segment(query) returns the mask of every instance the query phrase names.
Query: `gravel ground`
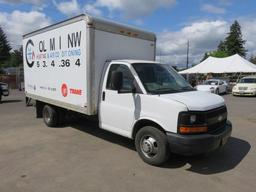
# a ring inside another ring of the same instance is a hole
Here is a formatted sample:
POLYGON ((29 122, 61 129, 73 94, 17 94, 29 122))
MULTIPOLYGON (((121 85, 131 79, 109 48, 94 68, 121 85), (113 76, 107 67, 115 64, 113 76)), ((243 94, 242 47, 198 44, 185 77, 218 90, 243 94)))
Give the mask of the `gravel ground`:
POLYGON ((222 149, 207 156, 187 157, 172 155, 171 159, 162 167, 155 167, 145 164, 138 156, 132 141, 104 130, 100 130, 94 122, 82 119, 72 122, 61 128, 47 128, 41 119, 35 119, 35 109, 31 107, 25 107, 23 93, 12 89, 10 97, 3 98, 3 102, 0 106, 0 192, 47 192, 108 191, 168 191, 223 192, 242 192, 256 191, 256 153, 255 149, 256 143, 256 98, 242 97, 224 96, 229 112, 229 118, 233 124, 233 131, 232 136, 228 142, 222 149))

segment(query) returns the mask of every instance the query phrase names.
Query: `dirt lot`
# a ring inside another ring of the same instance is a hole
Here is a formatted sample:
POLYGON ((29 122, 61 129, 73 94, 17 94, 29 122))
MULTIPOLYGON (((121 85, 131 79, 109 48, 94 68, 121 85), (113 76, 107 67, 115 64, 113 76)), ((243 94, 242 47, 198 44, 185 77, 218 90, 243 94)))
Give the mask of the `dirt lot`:
POLYGON ((44 192, 111 191, 175 191, 215 192, 220 191, 244 192, 255 191, 256 185, 256 98, 225 96, 229 112, 229 118, 233 124, 233 131, 232 136, 224 148, 206 157, 185 157, 174 155, 164 167, 155 167, 145 164, 139 157, 134 148, 133 142, 128 139, 119 136, 99 129, 96 124, 83 119, 78 122, 71 122, 61 128, 47 128, 41 119, 35 119, 35 109, 31 107, 26 108, 24 102, 24 95, 17 91, 12 91, 9 97, 3 98, 3 102, 0 106, 0 192, 7 192, 44 192))

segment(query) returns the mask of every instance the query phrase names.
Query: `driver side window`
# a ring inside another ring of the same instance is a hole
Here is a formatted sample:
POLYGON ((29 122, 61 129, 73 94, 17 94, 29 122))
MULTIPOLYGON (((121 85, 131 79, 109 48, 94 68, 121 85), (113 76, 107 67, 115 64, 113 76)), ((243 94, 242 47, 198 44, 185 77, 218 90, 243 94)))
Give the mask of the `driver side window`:
POLYGON ((122 91, 132 91, 133 87, 133 83, 135 79, 130 71, 130 70, 126 65, 118 64, 112 64, 110 68, 107 80, 107 83, 106 88, 110 90, 114 90, 111 81, 111 76, 113 73, 114 72, 122 72, 123 76, 123 82, 122 91))

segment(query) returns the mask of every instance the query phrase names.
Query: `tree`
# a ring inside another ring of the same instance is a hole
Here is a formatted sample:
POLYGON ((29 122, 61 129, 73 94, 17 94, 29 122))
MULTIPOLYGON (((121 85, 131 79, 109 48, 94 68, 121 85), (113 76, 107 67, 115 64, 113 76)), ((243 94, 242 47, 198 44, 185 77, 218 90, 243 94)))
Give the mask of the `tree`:
POLYGON ((4 63, 9 57, 10 55, 11 46, 10 46, 6 36, 4 32, 1 27, 0 25, 0 64, 4 63))
POLYGON ((208 58, 209 56, 219 58, 224 58, 229 56, 227 52, 226 51, 222 51, 216 50, 217 51, 213 51, 211 52, 205 53, 203 59, 199 62, 201 62, 208 58))
POLYGON ((253 54, 250 59, 250 63, 251 62, 255 64, 256 64, 256 55, 254 58, 253 54))
POLYGON ((230 33, 229 31, 228 35, 225 40, 225 44, 226 50, 229 56, 236 54, 238 54, 244 57, 246 56, 246 53, 247 51, 244 46, 246 41, 244 40, 243 40, 242 36, 241 27, 237 21, 236 21, 231 25, 230 29, 230 33))
POLYGON ((204 54, 204 55, 202 59, 199 61, 201 62, 205 60, 209 57, 209 53, 207 52, 205 53, 204 54))
POLYGON ((217 51, 221 51, 226 52, 227 49, 226 48, 225 42, 221 41, 220 42, 217 48, 217 51))
POLYGON ((216 50, 218 51, 214 51, 209 54, 210 56, 218 58, 224 58, 229 56, 227 52, 226 51, 222 51, 216 50))
POLYGON ((23 47, 21 46, 18 50, 14 50, 14 54, 16 59, 16 66, 19 66, 23 64, 23 47))
POLYGON ((22 47, 18 50, 14 50, 14 51, 10 53, 10 56, 8 60, 7 59, 3 65, 5 67, 17 67, 21 65, 22 65, 23 61, 22 51, 22 47))

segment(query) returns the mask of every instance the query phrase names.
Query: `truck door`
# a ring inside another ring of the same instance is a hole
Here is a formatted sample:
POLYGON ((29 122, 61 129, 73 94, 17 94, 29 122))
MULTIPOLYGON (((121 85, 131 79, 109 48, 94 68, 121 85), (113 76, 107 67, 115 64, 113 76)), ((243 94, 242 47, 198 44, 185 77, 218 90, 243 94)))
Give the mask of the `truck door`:
POLYGON ((102 92, 99 111, 100 127, 106 129, 124 136, 131 137, 131 128, 133 124, 135 117, 135 100, 136 94, 132 93, 132 90, 134 86, 135 79, 130 70, 128 66, 123 64, 112 64, 107 73, 109 74, 105 78, 103 84, 102 92), (122 93, 118 93, 118 91, 114 90, 110 82, 111 78, 111 74, 114 72, 123 72, 123 80, 122 93))

